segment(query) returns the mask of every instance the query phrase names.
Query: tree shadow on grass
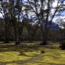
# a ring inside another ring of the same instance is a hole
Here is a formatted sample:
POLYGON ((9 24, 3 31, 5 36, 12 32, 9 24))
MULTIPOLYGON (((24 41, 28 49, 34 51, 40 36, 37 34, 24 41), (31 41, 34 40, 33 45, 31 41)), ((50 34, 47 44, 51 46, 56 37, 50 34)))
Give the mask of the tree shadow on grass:
MULTIPOLYGON (((17 46, 9 44, 0 44, 0 52, 13 52, 11 51, 19 52, 19 56, 20 56, 33 57, 33 56, 26 55, 25 52, 29 52, 38 51, 39 49, 39 45, 32 45, 34 46, 30 45, 23 45, 17 46)), ((26 62, 25 60, 20 60, 22 61, 18 60, 17 61, 7 62, 1 62, 0 61, 1 65, 3 64, 3 65, 7 64, 12 63, 22 64, 26 62)), ((34 56, 36 56, 35 54, 34 56)))
POLYGON ((0 44, 0 52, 8 52, 15 51, 21 53, 19 55, 23 56, 27 56, 27 57, 29 56, 24 53, 25 52, 29 52, 38 51, 40 46, 38 45, 24 45, 26 44, 22 45, 16 46, 12 44, 0 44))

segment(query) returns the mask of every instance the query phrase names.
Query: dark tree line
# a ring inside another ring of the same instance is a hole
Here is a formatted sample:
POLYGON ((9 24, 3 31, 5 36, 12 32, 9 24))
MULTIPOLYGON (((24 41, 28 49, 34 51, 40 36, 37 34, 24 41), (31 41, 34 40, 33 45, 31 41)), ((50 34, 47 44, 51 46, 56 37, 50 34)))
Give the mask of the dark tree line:
POLYGON ((2 0, 0 0, 1 5, 0 8, 0 12, 3 16, 5 27, 4 25, 5 30, 5 34, 3 35, 5 35, 5 39, 4 42, 7 43, 9 42, 9 37, 11 36, 9 36, 12 29, 13 28, 15 40, 15 45, 19 45, 22 41, 23 37, 22 39, 22 35, 24 27, 26 27, 28 34, 28 39, 31 43, 34 39, 35 34, 36 35, 38 29, 42 30, 41 31, 42 41, 41 45, 46 45, 48 42, 48 37, 50 29, 50 26, 53 21, 54 17, 58 15, 60 12, 60 11, 64 11, 65 7, 64 0, 57 0, 57 2, 56 6, 53 6, 54 2, 56 1, 54 0, 35 0, 31 1, 33 0, 28 0, 23 2, 20 0, 6 0, 5 2, 2 0), (48 27, 48 21, 50 23, 48 27), (52 11, 53 9, 53 13, 52 11))

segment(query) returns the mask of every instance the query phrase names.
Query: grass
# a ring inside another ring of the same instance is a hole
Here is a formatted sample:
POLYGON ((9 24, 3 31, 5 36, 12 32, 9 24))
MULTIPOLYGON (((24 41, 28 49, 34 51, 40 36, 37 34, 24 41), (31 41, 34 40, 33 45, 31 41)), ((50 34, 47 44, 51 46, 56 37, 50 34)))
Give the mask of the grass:
POLYGON ((48 63, 38 63, 34 62, 36 63, 28 63, 24 65, 51 65, 48 63))
POLYGON ((19 65, 16 63, 12 63, 10 64, 5 64, 8 65, 19 65))
MULTIPOLYGON (((34 48, 32 48, 32 46, 27 47, 29 46, 14 46, 13 43, 7 44, 5 44, 1 43, 3 44, 0 43, 0 62, 4 62, 8 63, 11 62, 15 62, 27 60, 35 56, 40 54, 40 51, 34 48)), ((14 65, 14 64, 13 63, 13 65, 14 65)))
POLYGON ((59 44, 50 44, 44 47, 43 46, 35 45, 36 41, 34 44, 34 41, 32 45, 32 43, 27 43, 27 47, 26 45, 26 41, 24 46, 24 44, 19 46, 14 46, 13 43, 7 44, 0 44, 0 62, 6 63, 6 65, 20 65, 16 62, 20 62, 21 60, 21 62, 29 59, 34 57, 35 56, 42 54, 44 54, 42 58, 31 63, 32 62, 28 63, 25 63, 25 65, 44 65, 42 64, 47 65, 65 65, 65 50, 60 50, 62 49, 58 48, 59 44), (46 51, 44 52, 46 53, 41 53, 42 50, 46 51))
POLYGON ((18 55, 21 53, 14 51, 10 51, 12 52, 1 52, 0 55, 0 62, 10 62, 22 60, 26 60, 30 58, 30 57, 23 56, 21 55, 22 56, 18 55))
POLYGON ((44 55, 40 60, 36 60, 34 63, 27 63, 24 65, 65 65, 65 50, 55 49, 50 49, 46 48, 45 51, 44 55))
POLYGON ((47 50, 46 51, 46 52, 43 57, 39 60, 35 61, 41 63, 42 63, 55 64, 65 64, 65 51, 64 51, 57 49, 52 49, 54 50, 49 49, 47 50))

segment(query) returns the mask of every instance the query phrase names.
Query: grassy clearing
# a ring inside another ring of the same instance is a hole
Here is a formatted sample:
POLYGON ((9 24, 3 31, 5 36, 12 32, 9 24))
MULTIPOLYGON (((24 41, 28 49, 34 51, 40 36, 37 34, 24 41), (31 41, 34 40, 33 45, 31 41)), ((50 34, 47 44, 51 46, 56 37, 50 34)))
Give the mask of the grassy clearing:
POLYGON ((18 55, 21 53, 13 51, 12 51, 10 52, 4 52, 0 53, 0 62, 10 62, 22 60, 26 60, 30 58, 31 57, 22 56, 18 55))
POLYGON ((34 62, 36 63, 28 63, 24 65, 51 65, 48 63, 38 63, 34 62))
POLYGON ((35 61, 38 63, 45 63, 52 64, 56 64, 59 65, 57 64, 64 65, 65 65, 65 51, 63 51, 59 49, 47 49, 45 50, 46 52, 43 57, 39 60, 35 61))
MULTIPOLYGON (((32 62, 28 63, 25 63, 25 65, 65 65, 65 50, 62 50, 58 48, 59 44, 50 44, 46 46, 45 47, 41 46, 38 45, 34 46, 36 42, 34 43, 27 43, 27 47, 26 44, 26 43, 25 41, 25 45, 21 46, 23 45, 17 46, 12 45, 14 44, 6 44, 8 45, 4 44, 0 44, 0 62, 6 62, 6 65, 20 65, 16 63, 20 61, 21 61, 21 62, 29 59, 34 57, 35 56, 42 54, 44 54, 42 58, 38 60, 38 59, 35 61, 31 63, 32 62), (42 50, 46 51, 44 52, 46 53, 41 53, 42 50)), ((37 43, 38 43, 38 42, 37 41, 37 43)))
POLYGON ((40 50, 35 49, 35 46, 34 48, 26 46, 14 46, 13 43, 9 43, 11 44, 0 44, 0 62, 15 62, 27 60, 35 56, 40 54, 40 50))
POLYGON ((40 60, 37 60, 33 63, 27 63, 24 65, 65 65, 65 51, 58 49, 47 49, 46 47, 45 52, 43 56, 40 60))
POLYGON ((12 63, 10 64, 5 64, 8 65, 19 65, 16 63, 12 63))

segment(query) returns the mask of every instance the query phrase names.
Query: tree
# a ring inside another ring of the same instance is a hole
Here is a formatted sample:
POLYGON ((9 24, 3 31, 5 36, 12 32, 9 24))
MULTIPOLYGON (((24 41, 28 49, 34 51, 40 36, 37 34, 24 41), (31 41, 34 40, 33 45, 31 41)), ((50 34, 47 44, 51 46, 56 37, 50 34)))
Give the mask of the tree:
POLYGON ((18 45, 20 42, 20 34, 21 36, 20 28, 21 30, 19 23, 20 25, 20 15, 22 14, 20 14, 22 11, 21 12, 22 8, 22 2, 19 0, 6 0, 6 2, 2 1, 2 5, 1 3, 2 7, 3 10, 2 10, 4 13, 5 27, 5 38, 6 42, 7 42, 9 38, 8 39, 9 34, 8 36, 9 32, 7 31, 9 31, 9 27, 10 25, 8 24, 12 23, 14 29, 15 41, 16 41, 15 45, 18 45))
POLYGON ((24 20, 24 25, 27 29, 28 33, 28 38, 29 42, 33 42, 34 38, 35 35, 37 30, 39 27, 38 23, 32 24, 34 23, 33 18, 29 19, 27 15, 27 18, 24 18, 23 22, 24 20))
POLYGON ((60 35, 61 41, 60 39, 61 42, 59 43, 62 43, 64 37, 62 36, 64 36, 65 24, 64 20, 65 20, 64 16, 61 15, 61 16, 56 19, 57 23, 57 24, 60 28, 60 35))
MULTIPOLYGON (((23 25, 20 25, 20 17, 22 10, 23 3, 21 2, 19 1, 21 0, 17 0, 15 7, 17 10, 18 19, 17 23, 18 31, 17 30, 18 34, 17 33, 18 37, 18 43, 16 43, 16 45, 20 44, 21 40, 21 34, 23 30, 23 25)), ((22 13, 22 15, 23 15, 23 14, 22 13)))
POLYGON ((3 2, 2 0, 1 5, 1 12, 2 10, 4 15, 3 16, 5 24, 5 38, 4 42, 7 43, 9 42, 9 15, 8 10, 9 6, 8 8, 8 2, 3 2))
POLYGON ((26 7, 30 9, 29 12, 33 12, 39 21, 38 21, 40 24, 42 34, 43 40, 42 38, 42 43, 40 44, 45 45, 47 44, 47 41, 49 29, 50 26, 49 26, 48 25, 48 21, 50 21, 50 25, 52 25, 51 24, 53 20, 53 19, 58 12, 64 9, 64 0, 57 0, 57 4, 54 8, 53 3, 56 1, 54 0, 32 0, 34 1, 30 0, 26 0, 28 1, 24 2, 29 4, 25 4, 28 6, 26 7), (53 12, 52 14, 52 10, 54 10, 53 12), (50 18, 50 19, 49 20, 49 18, 50 18))
POLYGON ((16 44, 14 45, 19 45, 21 41, 21 35, 23 28, 22 24, 21 26, 20 23, 20 17, 22 14, 21 15, 23 5, 22 1, 19 0, 15 1, 11 0, 13 1, 9 1, 11 2, 11 10, 12 14, 11 12, 11 18, 14 29, 14 32, 16 44), (16 1, 16 5, 15 3, 16 1), (16 17, 17 15, 17 19, 16 17))

